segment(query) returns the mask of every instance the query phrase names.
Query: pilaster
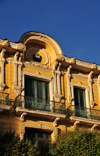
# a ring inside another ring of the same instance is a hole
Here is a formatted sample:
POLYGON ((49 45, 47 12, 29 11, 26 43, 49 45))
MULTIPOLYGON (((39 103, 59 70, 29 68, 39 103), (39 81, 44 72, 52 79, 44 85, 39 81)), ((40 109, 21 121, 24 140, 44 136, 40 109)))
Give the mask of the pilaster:
MULTIPOLYGON (((55 66, 54 75, 54 94, 55 100, 56 102, 60 102, 62 97, 61 92, 61 83, 60 79, 61 71, 60 70, 61 64, 59 61, 58 67, 55 66), (57 70, 55 69, 57 68, 57 70)), ((56 65, 57 65, 57 64, 56 63, 56 65)))
POLYGON ((91 71, 88 76, 89 85, 90 89, 90 104, 93 109, 95 103, 93 99, 93 95, 92 84, 92 76, 94 72, 92 71, 91 71))
POLYGON ((21 60, 23 55, 24 54, 20 53, 20 57, 19 54, 19 52, 16 52, 14 58, 14 87, 13 87, 15 92, 17 95, 20 94, 21 90, 21 68, 22 64, 21 60), (19 61, 18 59, 18 55, 19 57, 19 61), (17 71, 18 69, 18 73, 17 71))
POLYGON ((67 76, 68 88, 68 101, 71 105, 72 98, 71 93, 71 87, 70 82, 71 74, 70 73, 72 66, 70 65, 67 70, 67 76))
POLYGON ((6 85, 4 81, 4 76, 5 72, 4 74, 5 70, 5 60, 4 55, 6 51, 6 49, 2 49, 1 54, 1 80, 0 87, 2 91, 3 91, 6 85))

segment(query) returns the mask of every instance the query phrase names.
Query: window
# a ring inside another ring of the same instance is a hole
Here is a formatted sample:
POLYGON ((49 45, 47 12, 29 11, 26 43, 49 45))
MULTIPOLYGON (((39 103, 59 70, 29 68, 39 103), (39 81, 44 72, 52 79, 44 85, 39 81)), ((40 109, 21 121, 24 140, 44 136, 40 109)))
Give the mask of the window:
POLYGON ((37 62, 41 62, 42 58, 39 54, 33 54, 33 60, 37 62))
POLYGON ((44 145, 47 144, 49 144, 51 141, 51 132, 47 132, 42 130, 30 128, 25 128, 25 139, 31 140, 31 141, 34 146, 35 143, 37 147, 40 148, 44 145))
POLYGON ((50 99, 49 96, 49 83, 47 82, 34 79, 27 77, 25 77, 25 99, 26 97, 25 102, 25 107, 29 109, 33 109, 46 110, 50 110, 49 99, 50 99))
POLYGON ((85 90, 84 89, 74 88, 74 92, 75 102, 75 106, 84 107, 86 107, 86 101, 85 90))
POLYGON ((74 87, 74 95, 75 109, 75 116, 83 117, 87 117, 87 113, 86 102, 86 94, 85 89, 82 89, 74 87))

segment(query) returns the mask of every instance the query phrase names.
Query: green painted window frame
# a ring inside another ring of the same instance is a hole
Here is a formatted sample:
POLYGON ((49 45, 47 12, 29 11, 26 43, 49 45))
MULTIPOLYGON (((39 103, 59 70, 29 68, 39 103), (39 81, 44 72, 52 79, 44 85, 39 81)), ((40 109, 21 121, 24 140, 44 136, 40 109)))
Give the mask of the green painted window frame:
POLYGON ((44 81, 35 79, 25 76, 25 96, 29 96, 32 97, 46 100, 50 100, 49 86, 49 82, 44 81))

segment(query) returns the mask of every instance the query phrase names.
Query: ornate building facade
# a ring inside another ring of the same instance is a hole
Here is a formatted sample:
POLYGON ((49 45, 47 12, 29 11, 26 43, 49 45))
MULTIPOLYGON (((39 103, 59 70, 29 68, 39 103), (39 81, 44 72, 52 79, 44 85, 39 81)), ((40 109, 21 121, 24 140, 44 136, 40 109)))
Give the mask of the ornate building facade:
POLYGON ((73 130, 77 126, 84 126, 90 129, 91 131, 95 128, 99 129, 100 125, 100 66, 98 65, 78 60, 74 58, 70 58, 64 55, 59 45, 54 39, 47 35, 42 33, 36 32, 27 32, 21 36, 20 40, 16 43, 11 42, 6 39, 4 40, 0 39, 0 104, 0 133, 9 132, 14 132, 20 136, 20 139, 28 138, 39 147, 44 143, 48 143, 56 140, 57 136, 62 133, 68 130, 73 130))

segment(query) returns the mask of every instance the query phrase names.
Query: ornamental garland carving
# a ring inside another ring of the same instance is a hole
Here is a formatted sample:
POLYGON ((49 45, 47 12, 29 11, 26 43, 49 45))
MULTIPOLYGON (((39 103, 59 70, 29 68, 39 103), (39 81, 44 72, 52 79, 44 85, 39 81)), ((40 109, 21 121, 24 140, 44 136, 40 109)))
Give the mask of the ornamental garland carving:
POLYGON ((88 79, 88 76, 81 73, 77 74, 72 74, 72 76, 75 76, 88 79))

